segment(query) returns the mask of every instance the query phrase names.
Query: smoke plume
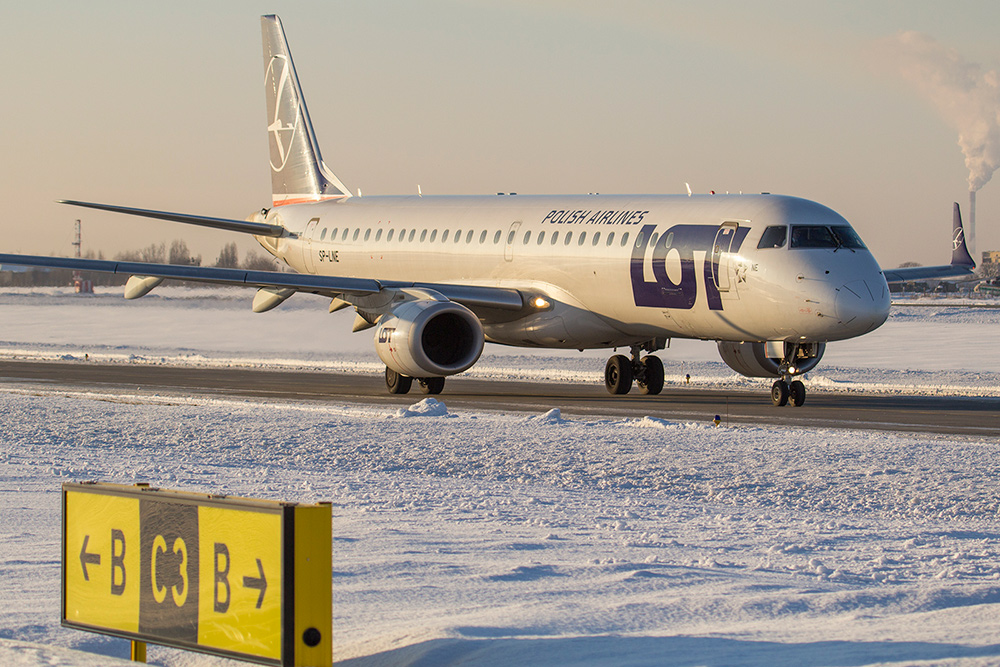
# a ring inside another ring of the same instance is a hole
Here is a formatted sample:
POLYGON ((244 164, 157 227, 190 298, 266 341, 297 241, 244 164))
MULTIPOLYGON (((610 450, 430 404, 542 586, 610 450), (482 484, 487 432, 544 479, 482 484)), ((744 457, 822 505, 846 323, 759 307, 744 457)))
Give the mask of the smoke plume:
POLYGON ((959 132, 958 143, 964 155, 969 174, 969 187, 971 192, 977 191, 987 183, 1000 165, 1000 77, 995 70, 985 71, 980 65, 966 61, 956 50, 946 47, 924 33, 908 31, 898 34, 888 42, 889 56, 895 60, 903 77, 914 85, 933 105, 948 124, 959 132))

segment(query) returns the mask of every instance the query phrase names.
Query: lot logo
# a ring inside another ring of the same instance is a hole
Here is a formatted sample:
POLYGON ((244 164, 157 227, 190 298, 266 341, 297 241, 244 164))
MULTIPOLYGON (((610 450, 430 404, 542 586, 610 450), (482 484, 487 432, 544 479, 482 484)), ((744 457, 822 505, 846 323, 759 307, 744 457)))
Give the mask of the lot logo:
POLYGON ((650 241, 656 229, 655 225, 645 225, 641 228, 637 242, 633 245, 630 267, 630 274, 635 305, 641 307, 666 308, 687 310, 693 308, 698 297, 699 285, 696 256, 700 254, 704 266, 701 282, 705 287, 709 310, 723 310, 721 291, 729 291, 729 255, 738 251, 749 230, 734 223, 726 223, 720 226, 704 225, 675 225, 658 236, 650 252, 650 241), (675 283, 667 273, 668 254, 672 262, 680 262, 680 280, 675 283), (654 281, 646 281, 648 261, 654 281))

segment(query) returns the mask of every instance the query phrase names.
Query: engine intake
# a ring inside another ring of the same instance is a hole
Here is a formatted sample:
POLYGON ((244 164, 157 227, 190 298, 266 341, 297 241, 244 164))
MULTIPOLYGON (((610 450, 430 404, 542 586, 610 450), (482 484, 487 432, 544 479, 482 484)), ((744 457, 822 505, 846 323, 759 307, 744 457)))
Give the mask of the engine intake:
MULTIPOLYGON (((719 341, 718 346, 720 355, 725 363, 736 372, 749 377, 780 377, 779 368, 784 359, 769 356, 766 343, 758 342, 729 342, 719 341)), ((826 343, 800 343, 792 363, 790 374, 796 375, 808 372, 818 364, 825 350, 826 343)), ((793 353, 794 344, 785 342, 784 347, 785 357, 793 353)))
POLYGON ((377 353, 386 366, 403 375, 418 378, 447 376, 459 373, 469 368, 479 359, 484 347, 484 335, 480 321, 468 308, 447 300, 421 300, 403 302, 380 320, 375 331, 375 347, 377 353))

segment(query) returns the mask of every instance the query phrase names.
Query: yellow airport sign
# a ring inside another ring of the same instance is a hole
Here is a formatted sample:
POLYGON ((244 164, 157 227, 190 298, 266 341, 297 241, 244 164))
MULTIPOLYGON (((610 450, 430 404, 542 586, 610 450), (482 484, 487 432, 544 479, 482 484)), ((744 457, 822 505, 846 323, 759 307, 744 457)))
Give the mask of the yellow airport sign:
POLYGON ((63 484, 62 622, 65 626, 272 665, 330 665, 332 661, 331 634, 331 509, 329 504, 305 505, 172 491, 140 486, 87 483, 63 484))

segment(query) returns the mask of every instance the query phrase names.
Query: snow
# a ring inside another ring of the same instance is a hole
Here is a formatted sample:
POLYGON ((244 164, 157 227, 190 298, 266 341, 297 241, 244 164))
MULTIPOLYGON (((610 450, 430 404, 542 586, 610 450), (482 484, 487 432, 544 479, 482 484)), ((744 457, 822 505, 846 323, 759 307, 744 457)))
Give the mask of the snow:
MULTIPOLYGON (((0 663, 29 666, 110 664, 129 655, 126 641, 59 627, 60 483, 94 480, 306 502, 333 502, 334 659, 346 665, 570 664, 577 665, 991 665, 1000 661, 996 632, 1000 619, 1000 438, 673 422, 661 419, 565 418, 556 401, 529 414, 449 408, 447 393, 403 408, 347 403, 324 404, 94 391, 59 385, 0 384, 0 573, 0 663)), ((348 337, 349 322, 326 314, 323 301, 305 299, 279 317, 250 314, 247 292, 168 289, 134 303, 104 295, 82 299, 59 291, 0 291, 0 352, 4 357, 106 359, 121 363, 272 366, 377 371, 367 335, 348 337)), ((1000 311, 909 306, 893 312, 883 343, 861 340, 831 346, 810 387, 826 379, 832 390, 912 392, 964 390, 1000 396, 1000 361, 993 345, 1000 311), (946 354, 919 351, 925 339, 950 340, 946 354)), ((483 377, 540 377, 599 382, 605 353, 538 354, 499 350, 484 358, 483 377)), ((662 354, 678 383, 686 372, 705 385, 737 383, 708 344, 684 343, 662 354)), ((230 664, 220 659, 150 645, 150 663, 183 667, 230 664)))

